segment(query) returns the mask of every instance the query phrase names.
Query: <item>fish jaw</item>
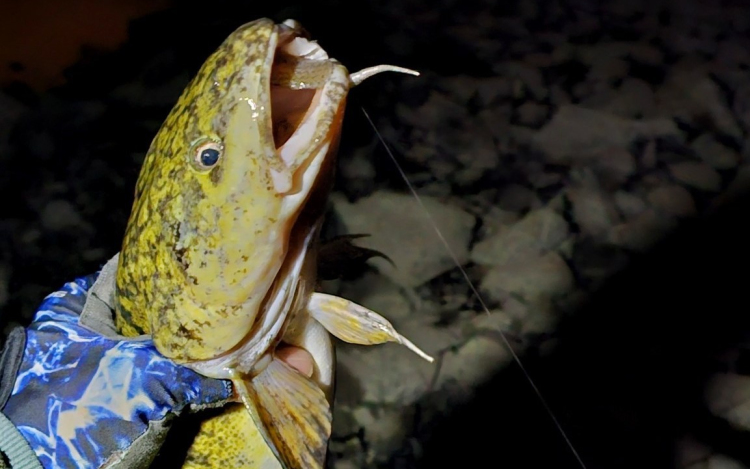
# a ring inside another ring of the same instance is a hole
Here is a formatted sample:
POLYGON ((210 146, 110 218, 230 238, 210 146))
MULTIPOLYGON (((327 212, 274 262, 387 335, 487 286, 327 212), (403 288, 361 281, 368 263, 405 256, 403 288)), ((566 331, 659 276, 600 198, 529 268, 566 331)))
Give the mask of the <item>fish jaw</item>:
MULTIPOLYGON (((186 362, 185 365, 206 376, 222 379, 234 379, 239 376, 250 377, 261 372, 272 354, 275 347, 280 341, 288 323, 306 304, 311 294, 315 276, 309 274, 314 267, 316 246, 320 223, 316 223, 304 232, 297 232, 290 241, 290 249, 277 281, 270 290, 261 312, 257 317, 255 326, 242 342, 228 352, 209 359, 186 362)), ((320 366, 328 366, 324 362, 320 366)))
POLYGON ((287 256, 289 240, 299 214, 318 180, 327 178, 340 133, 346 95, 352 83, 344 66, 327 56, 319 45, 307 40, 295 21, 278 25, 268 20, 259 20, 237 29, 208 60, 179 100, 152 143, 137 184, 136 199, 124 241, 117 278, 116 313, 118 326, 127 334, 151 333, 161 354, 184 364, 218 357, 237 347, 253 331, 273 287, 287 256), (195 167, 196 150, 207 146, 221 151, 221 158, 213 168, 195 167))

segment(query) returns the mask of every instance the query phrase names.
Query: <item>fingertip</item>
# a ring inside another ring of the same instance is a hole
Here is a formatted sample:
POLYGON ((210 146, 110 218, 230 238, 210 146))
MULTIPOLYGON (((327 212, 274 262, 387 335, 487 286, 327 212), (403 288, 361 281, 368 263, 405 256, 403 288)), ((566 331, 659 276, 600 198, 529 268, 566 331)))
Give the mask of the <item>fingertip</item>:
POLYGON ((312 356, 308 351, 298 347, 290 346, 281 346, 276 351, 276 357, 283 361, 300 373, 308 378, 312 377, 314 370, 314 361, 312 356))

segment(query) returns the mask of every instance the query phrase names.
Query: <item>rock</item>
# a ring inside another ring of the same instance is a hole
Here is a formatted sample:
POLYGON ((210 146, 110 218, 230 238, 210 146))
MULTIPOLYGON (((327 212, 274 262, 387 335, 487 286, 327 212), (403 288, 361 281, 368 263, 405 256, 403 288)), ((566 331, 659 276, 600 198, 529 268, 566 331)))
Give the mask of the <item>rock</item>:
POLYGON ((732 106, 732 110, 744 128, 745 132, 750 132, 750 81, 749 81, 739 86, 735 91, 732 106))
POLYGON ((658 187, 649 192, 647 198, 650 204, 655 208, 669 215, 677 217, 688 217, 696 214, 696 207, 693 199, 688 190, 681 186, 674 184, 658 187))
POLYGON ((51 200, 42 210, 40 217, 42 226, 46 229, 52 231, 61 231, 67 229, 74 229, 88 226, 81 216, 76 208, 67 200, 51 200))
POLYGON ((544 81, 544 77, 539 69, 528 65, 522 62, 501 62, 492 69, 499 75, 504 76, 521 83, 523 88, 528 94, 532 98, 537 101, 544 101, 548 95, 548 90, 544 81))
POLYGON ((590 45, 582 45, 577 48, 577 55, 584 63, 590 66, 594 66, 612 59, 619 59, 627 55, 632 46, 626 42, 603 41, 590 45))
MULTIPOLYGON (((348 459, 338 459, 333 462, 334 469, 361 469, 362 465, 354 460, 348 459)), ((351 444, 353 445, 361 446, 359 442, 355 442, 351 444)), ((357 449, 361 451, 361 448, 357 448, 357 449)))
POLYGON ((719 87, 707 74, 702 67, 696 67, 694 62, 686 62, 675 67, 669 76, 666 82, 657 92, 656 96, 658 112, 662 115, 667 115, 678 117, 699 127, 706 127, 700 124, 702 119, 708 118, 711 124, 721 132, 740 141, 743 135, 741 130, 730 111, 719 87))
POLYGON ((490 310, 489 314, 485 313, 481 313, 475 316, 471 321, 471 326, 474 332, 475 333, 483 331, 508 333, 506 332, 517 333, 519 330, 518 318, 501 309, 490 310))
POLYGON ((655 139, 650 139, 646 144, 641 155, 640 159, 643 166, 647 169, 652 169, 656 167, 657 161, 657 148, 655 139))
POLYGON ((548 106, 530 101, 526 101, 520 106, 516 110, 517 119, 520 124, 532 127, 537 127, 543 123, 546 118, 548 111, 548 106))
POLYGON ((608 85, 626 76, 629 69, 629 64, 623 59, 613 56, 608 56, 592 63, 586 80, 601 81, 607 83, 608 85))
POLYGON ((508 212, 519 213, 527 210, 531 208, 539 208, 541 203, 538 198, 537 194, 532 190, 524 186, 517 184, 510 184, 501 190, 497 204, 500 209, 508 212))
POLYGON ((712 166, 713 168, 721 170, 734 168, 739 162, 740 158, 738 154, 733 150, 716 141, 710 133, 704 133, 698 137, 692 142, 691 146, 693 150, 698 156, 702 160, 712 166))
POLYGON ((724 192, 721 197, 726 200, 731 200, 746 194, 750 193, 750 165, 744 165, 739 168, 735 175, 734 179, 729 184, 727 188, 724 192))
POLYGON ((458 389, 465 391, 466 397, 470 397, 471 391, 479 385, 487 381, 504 366, 511 361, 512 357, 503 344, 484 336, 477 336, 469 340, 457 350, 448 352, 444 355, 440 367, 436 387, 443 388, 449 383, 457 385, 458 389))
POLYGON ((648 209, 636 217, 614 227, 610 232, 608 237, 611 244, 636 251, 643 252, 647 250, 674 229, 676 225, 675 221, 658 213, 653 209, 648 209))
POLYGON ((533 52, 526 54, 523 58, 524 63, 536 68, 546 68, 555 65, 556 61, 552 54, 544 52, 533 52))
POLYGON ((620 221, 615 207, 612 201, 603 194, 601 190, 585 188, 578 188, 574 187, 567 190, 567 195, 572 205, 574 220, 580 227, 583 233, 596 238, 604 236, 616 224, 620 221))
MULTIPOLYGON (((352 407, 366 401, 367 405, 380 404, 400 406, 410 405, 424 396, 433 381, 439 361, 431 364, 402 345, 393 343, 370 346, 343 344, 337 347, 338 379, 336 401, 352 407)), ((462 332, 463 326, 459 323, 439 327, 434 325, 437 315, 433 314, 439 307, 436 303, 426 303, 412 313, 412 317, 398 320, 384 311, 384 316, 391 321, 397 331, 437 360, 447 350, 451 350, 466 340, 462 332)))
POLYGON ((600 80, 586 80, 577 83, 571 87, 571 96, 577 101, 581 107, 588 108, 597 109, 601 107, 607 102, 614 99, 615 93, 609 82, 600 80))
POLYGON ((570 291, 575 285, 574 279, 567 265, 560 255, 554 252, 548 252, 543 254, 531 255, 525 258, 519 258, 515 261, 490 269, 480 283, 480 290, 492 300, 502 300, 507 299, 509 294, 517 294, 528 300, 532 301, 559 297, 570 291))
POLYGON ((534 135, 533 144, 547 155, 551 163, 565 163, 613 147, 628 148, 635 138, 662 137, 681 138, 681 134, 672 121, 661 119, 638 121, 624 118, 598 111, 575 106, 562 106, 547 124, 534 135))
POLYGON ((372 191, 376 173, 374 165, 372 161, 372 146, 356 148, 352 153, 345 158, 338 159, 338 170, 343 178, 347 181, 346 186, 347 193, 361 194, 365 194, 372 191))
POLYGON ((333 408, 333 419, 332 438, 333 440, 344 439, 349 435, 355 434, 359 429, 358 423, 353 414, 353 410, 350 405, 343 403, 337 403, 333 408))
MULTIPOLYGON (((424 301, 413 313, 411 318, 392 322, 400 334, 419 346, 424 352, 435 358, 446 350, 456 346, 464 340, 463 331, 464 325, 458 321, 449 325, 436 325, 443 300, 441 297, 440 302, 434 301, 424 301)), ((419 358, 413 352, 409 351, 415 357, 419 358)), ((473 316, 473 312, 466 311, 473 316)))
POLYGON ((528 176, 529 183, 537 190, 546 188, 557 185, 562 183, 563 179, 563 175, 559 173, 553 172, 540 172, 536 173, 530 174, 528 176))
POLYGON ((354 409, 352 413, 358 427, 364 429, 364 439, 368 444, 368 452, 385 459, 402 446, 404 441, 412 431, 413 416, 403 408, 363 406, 354 409))
POLYGON ((665 55, 660 48, 646 42, 630 43, 628 49, 628 53, 629 57, 638 62, 653 66, 661 66, 665 55))
POLYGON ((750 430, 750 377, 736 374, 726 373, 716 375, 708 382, 706 396, 707 406, 714 415, 724 418, 734 426, 746 430, 750 430))
POLYGON ((660 117, 651 119, 635 120, 633 122, 634 131, 637 136, 641 138, 663 138, 668 140, 681 141, 685 139, 682 133, 678 128, 673 119, 660 117))
POLYGON ((572 104, 572 99, 568 92, 559 85, 561 84, 552 84, 550 87, 550 101, 552 105, 559 108, 563 106, 572 104))
POLYGON ((398 323, 413 316, 416 305, 411 300, 403 289, 386 277, 375 272, 366 272, 362 277, 349 281, 341 282, 336 290, 331 290, 326 288, 316 289, 316 291, 333 294, 353 301, 381 314, 393 323, 398 323))
POLYGON ((748 50, 749 45, 746 37, 742 35, 733 35, 723 40, 719 41, 716 54, 714 61, 718 64, 735 67, 737 66, 750 65, 750 54, 748 50))
POLYGON ((698 469, 702 463, 705 468, 705 463, 711 455, 711 448, 691 437, 684 437, 679 441, 677 442, 676 451, 677 467, 690 468, 698 469))
POLYGON ((601 183, 605 188, 612 189, 618 188, 628 180, 636 172, 636 161, 634 156, 625 148, 614 147, 605 149, 593 156, 593 169, 601 183))
POLYGON ((625 219, 630 219, 644 212, 647 208, 646 203, 638 196, 632 193, 621 190, 615 193, 613 197, 616 206, 625 219))
MULTIPOLYGON (((454 132, 450 138, 443 138, 438 145, 442 153, 451 156, 460 163, 460 169, 452 177, 460 186, 469 186, 481 177, 485 172, 495 170, 501 162, 497 147, 490 130, 476 119, 466 121, 466 127, 460 132, 454 132)), ((428 167, 432 167, 430 158, 427 162, 428 167)))
POLYGON ((563 297, 555 301, 555 307, 563 314, 573 314, 578 311, 579 311, 588 304, 590 296, 590 289, 584 290, 580 288, 576 288, 563 297))
POLYGON ((480 107, 485 108, 493 105, 502 99, 509 98, 512 94, 512 80, 506 76, 496 76, 482 79, 473 78, 476 83, 475 87, 480 107))
POLYGON ((477 80, 473 77, 465 75, 457 75, 440 79, 439 84, 440 88, 446 91, 454 102, 463 105, 468 105, 469 102, 476 93, 477 80))
POLYGON ((670 164, 668 168, 673 178, 677 181, 684 184, 704 191, 713 192, 718 192, 721 188, 721 176, 711 167, 705 163, 699 162, 686 161, 685 162, 670 164))
MULTIPOLYGON (((514 126, 510 124, 513 112, 513 106, 509 103, 504 103, 479 111, 472 127, 476 128, 483 127, 482 133, 488 132, 498 143, 499 148, 508 140, 514 126)), ((517 126, 528 132, 532 130, 525 127, 517 126)))
POLYGON ((684 25, 673 24, 668 27, 664 27, 660 28, 660 39, 672 54, 681 55, 700 53, 711 56, 715 53, 716 43, 712 41, 708 41, 703 38, 688 32, 694 28, 684 25))
MULTIPOLYGON (((734 98, 731 102, 732 106, 731 107, 735 114, 735 118, 739 121, 741 128, 743 125, 742 119, 734 107, 738 94, 742 87, 748 83, 748 75, 746 71, 738 68, 718 68, 714 74, 715 80, 721 84, 723 90, 730 90, 728 98, 734 98)), ((744 64, 742 67, 745 68, 744 64)))
POLYGON ((629 77, 624 79, 619 88, 613 93, 611 98, 595 108, 602 111, 611 113, 621 117, 628 118, 651 117, 655 115, 654 111, 655 107, 655 96, 651 85, 640 79, 629 77))
POLYGON ((520 323, 520 329, 519 336, 525 336, 536 335, 548 333, 553 329, 558 320, 558 315, 556 309, 548 298, 539 297, 532 299, 520 299, 514 296, 508 296, 502 303, 502 307, 508 316, 512 317, 520 323))
POLYGON ((521 259, 533 254, 539 254, 554 249, 562 243, 568 236, 568 224, 559 214, 548 208, 542 208, 528 213, 524 218, 489 237, 478 242, 471 251, 471 260, 482 265, 503 265, 516 259, 521 259))
POLYGON ((520 218, 517 213, 504 210, 493 204, 486 209, 482 216, 482 224, 480 228, 480 237, 485 238, 491 236, 510 225, 517 222, 520 218))
POLYGON ((652 189, 661 185, 664 183, 664 175, 654 172, 653 173, 649 173, 642 176, 639 182, 643 189, 646 190, 652 189))
POLYGON ((507 129, 507 133, 510 138, 509 140, 517 147, 529 147, 535 134, 535 130, 528 127, 512 125, 507 129))
MULTIPOLYGON (((428 363, 403 346, 396 344, 386 344, 375 346, 343 345, 337 348, 337 401, 346 404, 360 403, 362 402, 398 405, 408 405, 422 397, 427 390, 435 372, 435 364, 428 363)), ((426 345, 417 342, 419 346, 426 345)))
MULTIPOLYGON (((337 434, 330 439, 328 447, 328 454, 326 467, 334 469, 360 469, 367 467, 367 463, 371 461, 373 455, 369 454, 363 446, 363 443, 356 432, 346 434, 342 437, 337 434)), ((337 426, 336 414, 334 417, 333 424, 334 432, 337 426)), ((334 406, 334 414, 336 411, 338 406, 334 406)))
POLYGON ((431 197, 420 197, 424 208, 411 195, 400 194, 388 191, 379 191, 354 203, 350 203, 335 195, 331 198, 336 212, 347 232, 353 234, 366 233, 372 235, 357 241, 358 245, 382 252, 394 261, 395 267, 383 259, 375 258, 369 261, 382 273, 401 285, 409 287, 418 286, 448 270, 455 267, 453 259, 434 230, 424 209, 440 229, 444 238, 462 264, 468 260, 468 246, 476 220, 472 215, 459 208, 431 197))
POLYGON ((399 103, 395 105, 398 119, 403 122, 416 128, 433 129, 442 128, 445 122, 456 121, 460 122, 468 118, 468 113, 465 107, 444 94, 439 92, 431 92, 426 102, 417 108, 399 103))
POLYGON ((572 251, 569 263, 575 267, 576 277, 585 283, 587 289, 593 291, 606 282, 613 274, 626 266, 630 256, 621 249, 604 243, 600 240, 589 237, 583 237, 577 240, 575 247, 572 251))
POLYGON ((748 469, 742 463, 727 456, 721 454, 717 454, 711 456, 708 461, 707 469, 748 469))

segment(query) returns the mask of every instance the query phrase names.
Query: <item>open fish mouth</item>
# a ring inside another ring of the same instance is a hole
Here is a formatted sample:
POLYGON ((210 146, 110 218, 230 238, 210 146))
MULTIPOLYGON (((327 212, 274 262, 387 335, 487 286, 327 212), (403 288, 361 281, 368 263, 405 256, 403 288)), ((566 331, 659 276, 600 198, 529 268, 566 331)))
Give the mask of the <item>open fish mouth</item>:
POLYGON ((274 185, 278 193, 309 189, 299 177, 309 173, 311 178, 317 176, 320 166, 329 154, 334 153, 343 117, 345 99, 349 89, 353 84, 345 67, 335 60, 328 57, 327 53, 316 42, 309 40, 307 34, 296 21, 288 20, 279 25, 274 25, 275 33, 271 38, 270 51, 272 58, 268 80, 268 91, 270 110, 270 132, 278 161, 282 164, 282 168, 272 168, 271 174, 274 185))
POLYGON ((295 131, 310 128, 310 109, 315 101, 319 102, 319 95, 330 72, 327 53, 316 43, 309 40, 304 31, 291 20, 284 24, 276 26, 280 31, 274 53, 270 79, 270 88, 273 134, 273 138, 277 151, 290 152, 298 151, 303 140, 309 140, 309 133, 302 139, 298 139, 285 146, 295 131), (304 120, 308 125, 302 126, 304 120))
MULTIPOLYGON (((278 157, 292 171, 297 169, 320 149, 321 145, 336 145, 340 133, 346 95, 351 87, 378 73, 390 71, 415 75, 419 75, 417 71, 390 65, 378 65, 350 74, 346 68, 334 59, 330 58, 323 48, 310 39, 306 31, 295 20, 288 20, 275 27, 275 42, 269 80, 269 89, 271 113, 271 133, 278 157)), ((279 192, 289 191, 289 185, 278 174, 274 174, 274 183, 279 192)))
POLYGON ((215 356, 200 360, 182 361, 188 366, 205 375, 217 378, 231 378, 238 374, 253 374, 260 368, 255 364, 281 340, 289 315, 306 305, 305 294, 310 294, 316 275, 304 266, 315 262, 314 247, 332 175, 332 167, 342 123, 346 97, 350 88, 372 75, 385 71, 418 74, 410 70, 388 65, 381 65, 350 74, 344 66, 331 57, 315 42, 309 39, 306 33, 296 21, 288 20, 278 26, 269 21, 261 27, 272 28, 260 64, 245 71, 249 76, 261 74, 261 91, 255 101, 247 100, 250 107, 258 112, 251 119, 262 119, 260 138, 267 153, 270 185, 282 199, 285 220, 279 232, 286 243, 281 264, 267 271, 268 286, 262 299, 246 312, 254 317, 252 326, 242 338, 230 348, 217 352, 215 356))
MULTIPOLYGON (((205 375, 217 378, 231 378, 238 373, 250 374, 256 362, 279 342, 289 315, 298 307, 294 300, 303 294, 297 286, 314 282, 314 272, 302 273, 306 260, 316 241, 320 218, 327 194, 325 187, 330 180, 332 167, 329 163, 335 154, 343 113, 346 94, 353 84, 345 67, 329 57, 318 44, 307 39, 305 31, 294 21, 289 20, 279 25, 268 24, 274 28, 269 40, 262 80, 267 87, 256 102, 248 102, 252 108, 258 107, 257 120, 266 116, 261 137, 268 147, 272 141, 275 152, 271 153, 270 178, 272 185, 290 211, 283 236, 287 239, 283 260, 262 300, 252 313, 256 319, 244 338, 229 349, 203 360, 189 360, 184 364, 205 375)), ((300 305, 306 301, 299 297, 300 305)))

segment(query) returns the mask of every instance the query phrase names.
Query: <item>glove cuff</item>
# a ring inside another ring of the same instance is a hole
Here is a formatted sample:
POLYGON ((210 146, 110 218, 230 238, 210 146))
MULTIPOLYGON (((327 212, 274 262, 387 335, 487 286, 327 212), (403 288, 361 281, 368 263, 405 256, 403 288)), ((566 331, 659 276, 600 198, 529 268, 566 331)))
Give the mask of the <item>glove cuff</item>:
POLYGON ((0 356, 0 410, 2 410, 9 398, 13 390, 15 381, 23 358, 26 340, 25 329, 20 326, 15 326, 8 335, 7 340, 0 356))
POLYGON ((10 463, 11 468, 16 469, 43 469, 42 466, 31 447, 12 422, 4 414, 0 413, 0 453, 4 454, 10 463))

